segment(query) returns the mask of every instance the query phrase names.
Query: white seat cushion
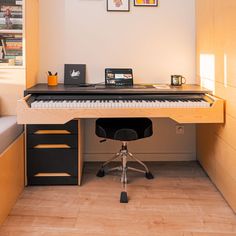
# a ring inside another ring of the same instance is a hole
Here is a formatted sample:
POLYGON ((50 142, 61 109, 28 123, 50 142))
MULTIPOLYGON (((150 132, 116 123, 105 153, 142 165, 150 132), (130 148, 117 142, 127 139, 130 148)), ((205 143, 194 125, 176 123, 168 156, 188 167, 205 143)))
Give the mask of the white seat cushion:
POLYGON ((0 154, 19 136, 23 131, 23 127, 22 125, 18 125, 16 121, 16 116, 3 116, 5 117, 0 117, 0 154))

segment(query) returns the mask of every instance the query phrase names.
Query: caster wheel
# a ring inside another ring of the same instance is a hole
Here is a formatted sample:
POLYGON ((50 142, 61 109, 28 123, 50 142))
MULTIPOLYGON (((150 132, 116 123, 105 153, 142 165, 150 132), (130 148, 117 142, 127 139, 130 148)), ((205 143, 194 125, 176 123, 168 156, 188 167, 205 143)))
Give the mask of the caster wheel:
POLYGON ((128 203, 128 199, 127 192, 121 192, 120 199, 120 203, 128 203))
POLYGON ((102 169, 101 169, 97 172, 96 176, 99 177, 104 177, 105 175, 105 171, 102 169))
POLYGON ((151 172, 146 172, 146 174, 145 175, 147 179, 154 179, 154 177, 151 172))

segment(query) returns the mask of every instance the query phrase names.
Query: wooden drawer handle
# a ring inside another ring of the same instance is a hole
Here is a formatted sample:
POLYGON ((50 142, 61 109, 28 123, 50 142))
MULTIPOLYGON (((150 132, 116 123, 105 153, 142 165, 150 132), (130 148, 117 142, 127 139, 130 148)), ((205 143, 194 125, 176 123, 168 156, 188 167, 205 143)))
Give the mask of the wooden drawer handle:
POLYGON ((39 130, 34 133, 35 134, 70 134, 72 133, 66 130, 39 130))
POLYGON ((69 177, 72 176, 67 173, 39 173, 33 176, 38 177, 69 177))
POLYGON ((33 147, 36 149, 57 149, 55 148, 60 149, 70 149, 71 147, 69 145, 65 144, 40 144, 33 147))

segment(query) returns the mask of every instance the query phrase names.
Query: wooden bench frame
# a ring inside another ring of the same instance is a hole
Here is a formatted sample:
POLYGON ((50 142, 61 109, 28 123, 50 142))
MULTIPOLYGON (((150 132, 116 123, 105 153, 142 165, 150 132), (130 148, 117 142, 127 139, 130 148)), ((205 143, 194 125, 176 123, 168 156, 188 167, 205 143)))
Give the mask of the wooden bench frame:
POLYGON ((14 140, 5 151, 0 154, 0 226, 4 222, 11 210, 19 196, 22 192, 24 188, 24 132, 14 140))

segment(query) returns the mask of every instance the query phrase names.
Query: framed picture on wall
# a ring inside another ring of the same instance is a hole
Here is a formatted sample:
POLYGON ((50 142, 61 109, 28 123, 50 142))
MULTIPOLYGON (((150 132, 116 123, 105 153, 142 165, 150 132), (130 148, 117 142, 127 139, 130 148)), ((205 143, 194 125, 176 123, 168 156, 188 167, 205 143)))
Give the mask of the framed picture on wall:
POLYGON ((107 11, 111 11, 124 12, 129 12, 130 10, 130 0, 107 0, 107 11))
POLYGON ((134 6, 158 6, 158 0, 134 0, 134 6))
POLYGON ((71 85, 75 85, 84 84, 86 79, 86 65, 84 64, 65 64, 64 73, 64 84, 71 85))

